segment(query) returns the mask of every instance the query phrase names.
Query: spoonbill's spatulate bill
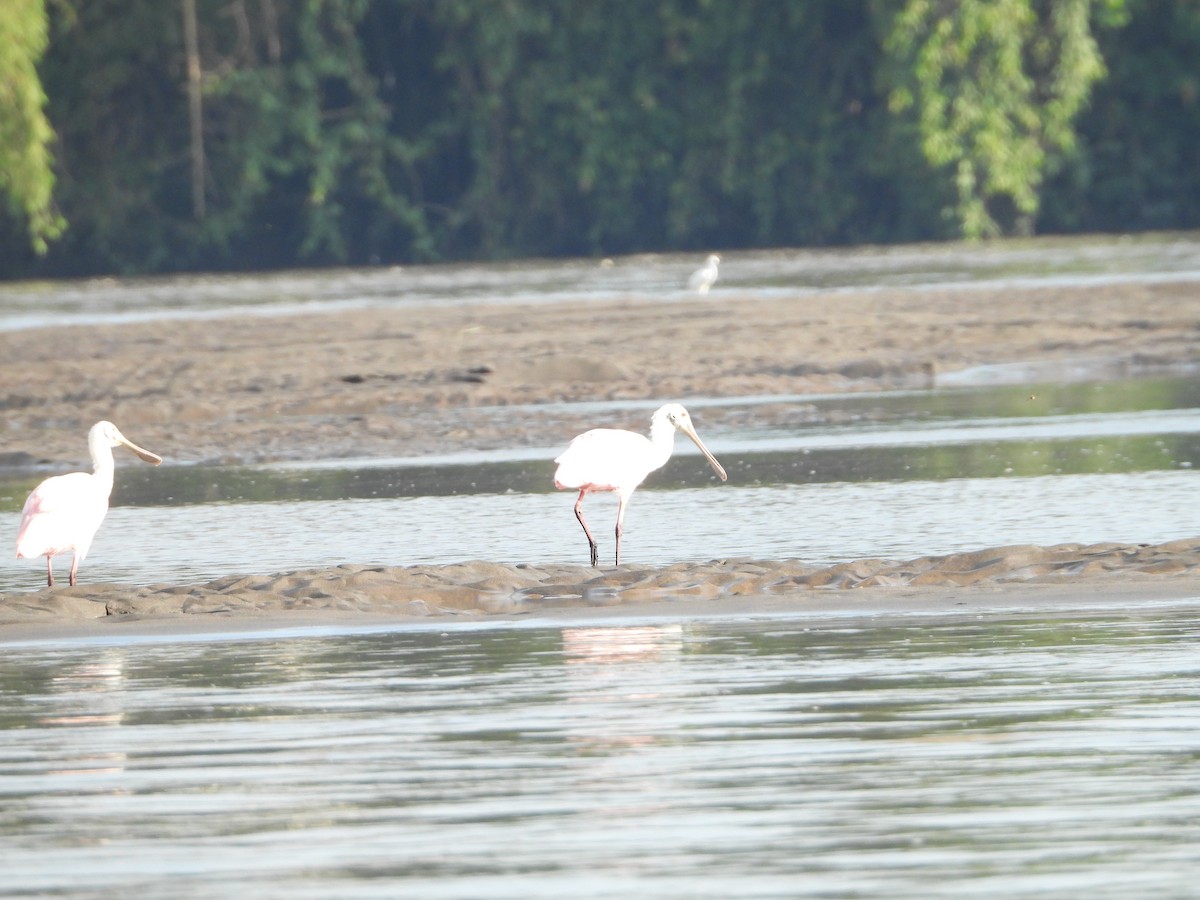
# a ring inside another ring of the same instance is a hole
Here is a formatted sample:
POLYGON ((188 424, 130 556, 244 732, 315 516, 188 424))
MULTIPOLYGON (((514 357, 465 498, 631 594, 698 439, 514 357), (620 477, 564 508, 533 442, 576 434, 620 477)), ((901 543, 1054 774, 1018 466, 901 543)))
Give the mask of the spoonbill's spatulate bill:
POLYGON ((710 288, 718 279, 718 268, 720 261, 720 256, 712 253, 707 258, 704 266, 692 273, 689 279, 689 289, 703 295, 708 293, 710 288))
POLYGON ((162 458, 132 443, 111 422, 101 421, 89 430, 88 441, 93 467, 93 473, 79 472, 48 478, 31 493, 24 506, 16 547, 16 558, 47 557, 47 585, 54 587, 52 560, 55 555, 71 550, 73 554, 69 580, 71 586, 76 585, 78 564, 85 558, 95 535, 106 514, 113 485, 114 463, 112 448, 123 445, 148 463, 159 465, 162 458))
POLYGON ((675 431, 683 432, 695 443, 722 481, 727 479, 727 473, 697 435, 688 412, 681 404, 671 403, 661 407, 653 414, 649 438, 627 430, 593 429, 575 437, 556 461, 555 485, 558 489, 576 489, 580 493, 573 509, 589 543, 591 566, 598 564, 598 547, 585 521, 582 510, 583 499, 590 492, 616 492, 619 500, 615 532, 616 543, 615 562, 619 566, 623 517, 626 505, 635 490, 651 472, 661 468, 673 454, 675 431))

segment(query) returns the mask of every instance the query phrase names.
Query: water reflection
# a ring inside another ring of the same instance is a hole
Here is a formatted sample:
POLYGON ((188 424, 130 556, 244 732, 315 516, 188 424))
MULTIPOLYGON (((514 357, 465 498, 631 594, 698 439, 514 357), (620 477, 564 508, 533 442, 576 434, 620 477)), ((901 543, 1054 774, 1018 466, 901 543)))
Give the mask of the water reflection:
POLYGON ((54 707, 41 715, 38 720, 45 725, 74 726, 120 725, 124 718, 124 710, 121 700, 125 679, 125 651, 115 648, 108 648, 94 659, 68 666, 54 673, 50 680, 50 688, 55 701, 54 707))
POLYGON ((1012 896, 1187 896, 1200 820, 1194 764, 1200 753, 1196 609, 1152 604, 1135 614, 889 620, 776 618, 768 622, 579 622, 563 628, 453 629, 213 643, 142 643, 125 658, 102 649, 97 692, 119 698, 110 723, 69 725, 55 719, 86 707, 78 680, 97 659, 96 646, 13 647, 0 663, 0 837, 9 849, 5 889, 18 893, 275 894, 293 896, 613 896, 627 891, 676 896, 1012 896), (94 759, 119 750, 122 764, 77 774, 86 736, 94 759))
POLYGON ((125 721, 126 653, 118 648, 107 648, 94 658, 70 664, 55 672, 49 680, 49 690, 44 707, 36 719, 44 727, 46 740, 39 746, 39 755, 47 763, 46 776, 89 776, 112 775, 123 771, 129 761, 118 741, 106 741, 96 729, 102 729, 110 734, 125 721))
MULTIPOLYGON (((1081 385, 1031 385, 809 398, 745 398, 707 402, 707 415, 715 420, 712 446, 729 465, 730 486, 1128 472, 1200 467, 1200 378, 1189 377, 1081 385)), ((537 493, 551 491, 552 459, 561 448, 525 448, 397 460, 331 460, 323 463, 251 466, 166 466, 153 470, 129 467, 119 471, 112 506, 139 506, 460 496, 478 494, 537 493)), ((680 445, 678 454, 651 482, 659 490, 712 482, 706 466, 692 447, 680 445)), ((0 510, 19 510, 25 496, 47 473, 0 473, 0 510)))
MULTIPOLYGON (((1148 422, 1149 434, 1020 439, 1019 432, 1001 436, 955 428, 895 433, 843 432, 835 436, 808 433, 777 438, 715 438, 711 443, 726 464, 732 484, 792 484, 962 477, 1028 476, 1141 471, 1200 466, 1200 413, 1198 409, 1172 426, 1148 422), (1188 429, 1176 433, 1155 430, 1161 427, 1188 429)), ((155 478, 138 469, 123 474, 113 496, 114 504, 144 506, 223 502, 438 497, 515 492, 540 494, 552 489, 549 476, 551 449, 534 460, 448 465, 425 464, 301 467, 180 467, 154 472, 155 478)), ((692 486, 710 480, 701 458, 685 450, 652 480, 656 489, 692 486)))
POLYGON ((567 739, 583 753, 610 752, 617 748, 643 746, 657 742, 657 721, 644 715, 648 708, 664 698, 665 686, 672 678, 668 672, 653 679, 664 684, 663 688, 646 693, 641 670, 646 667, 663 668, 681 664, 685 629, 680 623, 620 627, 572 627, 562 629, 562 651, 565 664, 566 701, 577 707, 567 739))

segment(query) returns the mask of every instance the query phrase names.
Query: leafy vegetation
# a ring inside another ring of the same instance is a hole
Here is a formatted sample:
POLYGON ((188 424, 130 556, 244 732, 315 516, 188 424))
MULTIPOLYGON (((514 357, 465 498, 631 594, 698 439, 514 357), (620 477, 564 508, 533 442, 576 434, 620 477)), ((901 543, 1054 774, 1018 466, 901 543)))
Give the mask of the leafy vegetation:
POLYGON ((0 195, 7 199, 11 211, 25 220, 29 238, 37 252, 45 252, 48 241, 60 235, 64 222, 54 211, 52 200, 54 181, 49 146, 53 134, 44 110, 46 100, 36 69, 47 45, 47 21, 42 0, 10 0, 0 17, 0 195))
POLYGON ((1185 227, 1200 225, 1200 75, 1200 4, 1159 0, 661 0, 175 0, 12 0, 0 7, 0 195, 0 277, 378 263, 443 259, 898 241, 1032 232, 1185 227))

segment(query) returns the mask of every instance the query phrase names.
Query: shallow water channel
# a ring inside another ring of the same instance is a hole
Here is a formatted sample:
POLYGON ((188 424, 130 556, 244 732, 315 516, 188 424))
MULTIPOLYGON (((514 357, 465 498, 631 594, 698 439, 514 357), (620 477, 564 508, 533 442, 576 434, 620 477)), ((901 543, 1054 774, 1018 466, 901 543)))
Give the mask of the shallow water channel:
POLYGON ((612 622, 490 628, 458 623, 396 632, 247 636, 240 640, 103 640, 7 648, 0 665, 0 894, 7 896, 517 897, 1188 896, 1194 889, 1200 833, 1200 672, 1196 609, 1152 604, 1132 613, 867 618, 612 622))

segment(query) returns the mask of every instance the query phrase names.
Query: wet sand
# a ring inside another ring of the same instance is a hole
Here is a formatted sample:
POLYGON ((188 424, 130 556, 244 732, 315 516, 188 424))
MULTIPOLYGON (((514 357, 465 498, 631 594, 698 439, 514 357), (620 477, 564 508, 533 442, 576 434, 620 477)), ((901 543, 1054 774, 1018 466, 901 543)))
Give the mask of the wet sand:
POLYGON ((817 568, 798 560, 722 560, 657 567, 634 565, 607 567, 509 565, 483 561, 403 567, 352 565, 268 575, 231 576, 196 585, 82 585, 0 596, 0 642, 59 637, 207 633, 217 631, 265 631, 303 627, 359 627, 441 620, 553 619, 569 616, 612 620, 661 616, 694 618, 805 615, 816 618, 911 613, 975 614, 994 609, 1034 608, 1068 612, 1120 603, 1132 609, 1147 602, 1200 602, 1200 540, 1195 538, 1159 545, 1067 544, 1051 547, 1015 546, 900 561, 866 559, 817 568))
MULTIPOLYGON (((628 300, 551 305, 361 310, 323 314, 166 321, 0 333, 0 404, 5 409, 0 465, 77 466, 86 459, 85 434, 94 421, 106 418, 169 462, 261 462, 409 456, 464 450, 558 446, 595 421, 544 405, 559 401, 623 399, 652 400, 920 388, 982 364, 1024 363, 1066 373, 1081 365, 1090 378, 1177 371, 1200 360, 1200 308, 1195 281, 1036 289, 948 289, 848 292, 763 298, 723 291, 677 303, 632 296, 628 300)), ((702 432, 741 412, 707 410, 697 423, 702 432)), ((786 418, 800 413, 778 403, 753 414, 786 418)), ((619 426, 640 427, 635 417, 619 426)))
MULTIPOLYGON (((1094 378, 1183 371, 1200 359, 1200 313, 1193 281, 1077 288, 896 290, 762 299, 723 291, 678 304, 641 298, 590 304, 366 310, 325 314, 174 321, 0 333, 0 380, 5 417, 0 466, 80 468, 87 427, 104 417, 171 463, 268 461, 407 456, 475 449, 557 446, 594 423, 638 427, 638 421, 596 423, 545 405, 558 401, 820 393, 928 386, 974 366, 1009 363, 1083 368, 1094 378)), ((101 584, 0 596, 0 641, 64 632, 114 634, 111 623, 158 622, 182 631, 241 622, 261 626, 548 614, 574 610, 716 614, 858 608, 972 608, 1033 589, 1069 604, 1116 592, 1127 600, 1200 596, 1200 540, 1154 547, 1020 547, 902 562, 865 559, 814 571, 799 561, 730 560, 653 569, 631 566, 612 571, 570 567, 512 567, 489 563, 409 568, 346 566, 331 570, 246 576, 198 585, 139 587, 101 584)), ((772 404, 750 414, 778 419, 790 415, 788 404, 772 404)), ((720 426, 720 410, 705 410, 701 431, 720 426)))

